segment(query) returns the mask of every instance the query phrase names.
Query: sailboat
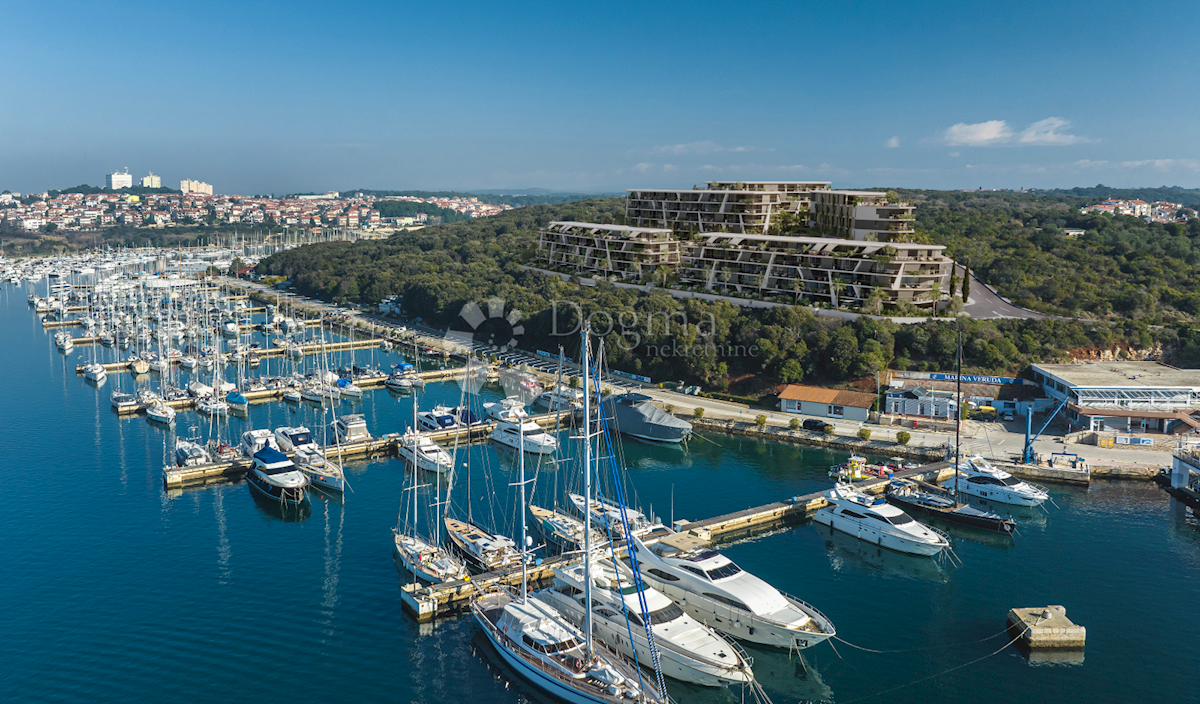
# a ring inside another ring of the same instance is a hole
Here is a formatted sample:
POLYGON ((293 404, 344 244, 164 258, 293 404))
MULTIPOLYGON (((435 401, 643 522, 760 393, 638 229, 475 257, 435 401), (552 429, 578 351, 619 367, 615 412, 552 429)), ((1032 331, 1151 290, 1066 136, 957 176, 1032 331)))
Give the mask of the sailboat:
MULTIPOLYGON (((446 582, 467 577, 469 573, 464 563, 442 546, 437 532, 439 524, 436 519, 428 522, 434 532, 428 539, 418 533, 419 512, 418 497, 420 489, 430 485, 419 483, 420 473, 415 470, 408 474, 412 477, 411 485, 404 490, 410 492, 411 503, 406 499, 402 504, 402 510, 393 533, 394 551, 402 565, 419 580, 434 583, 446 582)), ((440 485, 438 495, 433 506, 438 517, 445 504, 440 499, 440 485)))
MULTIPOLYGON (((592 637, 592 608, 590 571, 586 568, 583 586, 585 617, 582 631, 549 603, 536 596, 530 596, 528 588, 527 559, 532 541, 528 536, 524 509, 521 514, 522 548, 520 552, 522 577, 519 595, 503 590, 489 591, 475 598, 471 604, 472 613, 495 649, 514 670, 541 690, 568 702, 581 704, 629 702, 658 703, 667 701, 664 687, 645 681, 641 672, 592 637)), ((525 453, 519 453, 519 507, 526 504, 525 453)), ((589 475, 590 449, 585 451, 585 476, 589 475)), ((584 446, 591 448, 589 436, 584 446)))

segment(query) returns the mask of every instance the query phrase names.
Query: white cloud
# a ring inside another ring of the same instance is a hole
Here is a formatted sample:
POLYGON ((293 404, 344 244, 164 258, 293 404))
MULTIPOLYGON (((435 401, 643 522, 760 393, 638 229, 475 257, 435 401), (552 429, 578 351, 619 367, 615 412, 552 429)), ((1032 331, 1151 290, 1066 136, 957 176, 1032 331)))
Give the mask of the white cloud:
POLYGON ((1150 160, 1122 161, 1117 165, 1123 168, 1140 168, 1149 166, 1159 171, 1169 171, 1181 168, 1195 171, 1200 170, 1200 160, 1192 159, 1152 159, 1150 160))
POLYGON ((944 136, 946 143, 952 146, 983 146, 1007 142, 1012 136, 1012 132, 1004 120, 992 120, 984 122, 971 124, 963 123, 956 124, 947 129, 944 136))
POLYGON ((949 155, 951 157, 956 158, 960 156, 960 152, 956 151, 952 152, 950 152, 949 155))
POLYGON ((1096 160, 1085 159, 1076 161, 1074 165, 1078 168, 1086 169, 1091 168, 1101 168, 1105 167, 1109 164, 1109 160, 1096 160))
POLYGON ((887 140, 885 147, 890 148, 898 148, 900 145, 900 141, 898 136, 894 136, 887 140))
POLYGON ((639 163, 634 165, 633 169, 640 172, 644 173, 653 168, 654 164, 648 163, 639 163))
POLYGON ((668 172, 674 171, 678 168, 676 165, 667 163, 663 165, 663 171, 668 172))
POLYGON ((1050 117, 1033 123, 1018 135, 1018 142, 1024 144, 1060 146, 1064 146, 1087 141, 1085 138, 1068 134, 1062 131, 1070 128, 1070 122, 1062 118, 1050 117))
POLYGON ((675 155, 703 155, 716 153, 729 152, 737 153, 755 151, 772 151, 750 146, 725 146, 711 140, 705 140, 696 142, 655 146, 652 151, 656 153, 675 155))
POLYGON ((1004 120, 993 120, 977 123, 958 123, 947 129, 942 136, 944 143, 951 146, 989 146, 1007 144, 1038 146, 1064 146, 1089 142, 1088 138, 1067 133, 1071 125, 1068 120, 1057 117, 1050 117, 1033 123, 1016 134, 1004 120))

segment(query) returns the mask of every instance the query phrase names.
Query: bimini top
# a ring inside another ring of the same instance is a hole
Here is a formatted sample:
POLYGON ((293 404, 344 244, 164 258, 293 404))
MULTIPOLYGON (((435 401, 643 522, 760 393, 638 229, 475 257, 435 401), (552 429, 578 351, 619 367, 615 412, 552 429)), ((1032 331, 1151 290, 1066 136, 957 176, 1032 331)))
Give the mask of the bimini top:
POLYGON ((254 459, 263 465, 263 469, 273 469, 275 465, 285 464, 292 465, 291 460, 283 453, 269 446, 266 446, 254 454, 254 459))

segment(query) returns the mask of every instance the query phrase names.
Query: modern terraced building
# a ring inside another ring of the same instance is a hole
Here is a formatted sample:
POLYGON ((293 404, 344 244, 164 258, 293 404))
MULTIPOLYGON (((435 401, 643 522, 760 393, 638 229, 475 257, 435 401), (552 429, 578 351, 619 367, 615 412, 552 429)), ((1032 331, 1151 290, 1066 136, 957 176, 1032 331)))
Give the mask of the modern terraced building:
POLYGON ((540 263, 561 271, 615 277, 631 283, 645 283, 664 266, 670 267, 679 287, 740 297, 777 298, 825 304, 840 308, 907 303, 928 311, 947 289, 954 265, 940 246, 912 242, 913 207, 881 192, 831 190, 828 182, 717 182, 692 190, 628 190, 625 226, 556 222, 539 232, 540 263))

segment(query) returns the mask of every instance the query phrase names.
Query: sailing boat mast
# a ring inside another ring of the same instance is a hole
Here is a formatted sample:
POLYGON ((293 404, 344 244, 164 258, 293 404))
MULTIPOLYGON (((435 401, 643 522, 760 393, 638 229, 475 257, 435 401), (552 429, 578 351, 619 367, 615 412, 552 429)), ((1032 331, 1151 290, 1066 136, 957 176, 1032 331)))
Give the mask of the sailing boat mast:
MULTIPOLYGON (((591 410, 589 386, 590 380, 589 355, 589 345, 590 323, 586 320, 581 328, 582 342, 581 349, 584 396, 584 421, 583 428, 584 450, 583 462, 584 472, 584 549, 585 619, 584 630, 586 638, 586 655, 589 663, 593 655, 592 597, 591 588, 591 502, 592 498, 591 485, 591 410)), ((562 357, 560 347, 560 366, 562 357)))
POLYGON ((959 474, 960 452, 960 436, 962 409, 962 395, 961 391, 962 365, 961 321, 959 321, 957 333, 957 357, 956 380, 956 403, 955 407, 956 421, 955 446, 955 473, 954 492, 957 505, 959 474))

